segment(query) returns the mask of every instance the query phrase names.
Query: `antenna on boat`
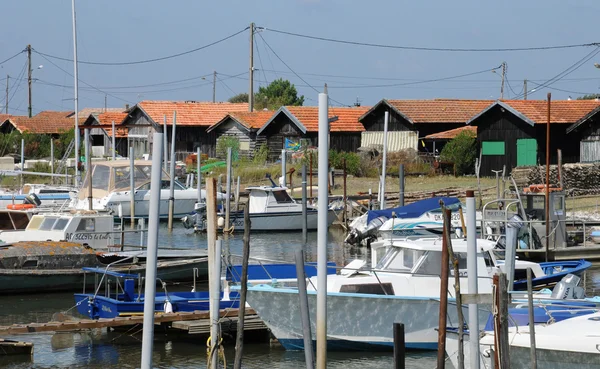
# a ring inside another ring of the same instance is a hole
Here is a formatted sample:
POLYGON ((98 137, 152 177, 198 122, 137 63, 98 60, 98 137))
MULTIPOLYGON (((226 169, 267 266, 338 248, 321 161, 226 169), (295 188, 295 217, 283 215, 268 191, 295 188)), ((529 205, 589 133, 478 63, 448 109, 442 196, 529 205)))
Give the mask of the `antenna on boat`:
POLYGON ((271 173, 266 173, 266 178, 269 179, 272 185, 272 187, 277 187, 276 183, 273 180, 270 174, 271 173))

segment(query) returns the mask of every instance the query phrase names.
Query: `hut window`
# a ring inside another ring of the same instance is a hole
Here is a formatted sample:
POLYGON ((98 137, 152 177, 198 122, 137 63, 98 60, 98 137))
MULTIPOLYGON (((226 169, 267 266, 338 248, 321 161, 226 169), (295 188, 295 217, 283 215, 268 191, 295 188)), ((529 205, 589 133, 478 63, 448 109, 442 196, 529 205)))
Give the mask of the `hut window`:
POLYGON ((501 141, 483 141, 482 144, 482 155, 505 155, 505 142, 501 141))
POLYGON ((241 141, 239 144, 239 150, 242 151, 249 151, 250 147, 250 145, 249 141, 241 141))

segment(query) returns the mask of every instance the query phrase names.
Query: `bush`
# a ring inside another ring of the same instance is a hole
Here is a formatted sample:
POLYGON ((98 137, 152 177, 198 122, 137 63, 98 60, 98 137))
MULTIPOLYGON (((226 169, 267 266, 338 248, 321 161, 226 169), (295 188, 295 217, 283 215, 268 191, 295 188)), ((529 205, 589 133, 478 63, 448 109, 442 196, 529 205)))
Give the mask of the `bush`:
POLYGON ((266 144, 262 144, 259 149, 260 150, 256 151, 254 156, 253 161, 255 164, 264 165, 266 162, 268 158, 269 150, 267 145, 266 144))
POLYGON ((456 174, 459 175, 470 174, 474 172, 474 165, 477 154, 476 137, 472 132, 463 131, 445 145, 441 153, 441 160, 454 163, 456 174))
POLYGON ((226 159, 227 155, 227 149, 231 147, 232 153, 232 161, 237 161, 239 157, 239 152, 240 142, 237 137, 229 136, 222 136, 217 139, 216 148, 216 154, 218 158, 226 159))

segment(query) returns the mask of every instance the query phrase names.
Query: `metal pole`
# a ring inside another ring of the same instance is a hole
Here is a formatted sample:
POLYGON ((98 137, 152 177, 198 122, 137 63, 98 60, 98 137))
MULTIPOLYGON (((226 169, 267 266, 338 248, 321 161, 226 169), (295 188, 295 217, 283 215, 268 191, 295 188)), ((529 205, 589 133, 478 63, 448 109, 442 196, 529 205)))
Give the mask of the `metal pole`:
POLYGON ((90 134, 89 129, 84 129, 84 146, 85 164, 85 168, 84 168, 86 172, 89 171, 89 164, 88 157, 91 157, 90 140, 90 134))
POLYGON ((170 184, 169 200, 168 229, 171 232, 173 228, 174 206, 175 203, 174 198, 174 189, 175 171, 176 161, 175 155, 176 133, 176 111, 174 111, 173 116, 173 120, 171 136, 171 147, 170 184))
POLYGON ((517 242, 518 228, 514 225, 507 221, 505 228, 505 238, 506 243, 505 248, 505 270, 508 286, 508 291, 513 290, 514 282, 514 274, 517 242))
POLYGON ((394 361, 394 369, 405 369, 405 331, 403 323, 394 323, 393 326, 394 349, 393 353, 394 361))
MULTIPOLYGON (((467 239, 467 258, 468 294, 478 294, 478 279, 477 256, 477 241, 476 218, 476 201, 473 189, 466 192, 467 197, 466 201, 467 219, 466 235, 467 239)), ((475 369, 479 369, 479 313, 477 304, 468 304, 468 311, 470 334, 470 356, 471 368, 475 369)))
POLYGON ((309 310, 309 306, 307 293, 306 278, 304 267, 304 253, 302 249, 298 249, 295 254, 296 268, 297 279, 300 310, 302 323, 302 327, 306 368, 309 369, 314 369, 314 355, 309 310))
POLYGON ((328 95, 324 93, 319 93, 318 97, 319 109, 319 119, 318 140, 319 144, 318 165, 318 243, 317 260, 318 258, 317 282, 317 369, 325 369, 327 366, 327 255, 327 235, 328 229, 327 225, 328 211, 328 136, 329 129, 328 114, 328 95))
POLYGON ((283 180, 282 185, 284 187, 286 187, 286 166, 287 168, 286 161, 286 150, 284 149, 282 149, 281 154, 281 170, 282 172, 281 176, 283 180))
POLYGON ((161 184, 161 165, 162 153, 161 146, 163 138, 163 134, 154 132, 153 137, 154 144, 152 160, 153 160, 149 209, 148 236, 148 244, 146 250, 147 254, 146 259, 145 292, 142 347, 142 351, 141 368, 146 369, 152 368, 152 361, 154 333, 154 323, 156 283, 159 222, 159 211, 161 184))
POLYGON ((218 350, 220 339, 220 295, 221 293, 220 288, 221 267, 222 241, 221 239, 217 239, 215 244, 214 259, 214 265, 212 273, 210 276, 209 285, 210 311, 209 311, 211 322, 211 358, 210 362, 212 367, 215 369, 219 368, 219 355, 218 350))
POLYGON ((310 190, 310 198, 312 201, 313 195, 313 171, 312 152, 309 151, 308 156, 309 154, 309 172, 310 180, 309 184, 310 190))
POLYGON ((199 205, 202 201, 201 188, 202 183, 201 164, 201 151, 199 146, 197 149, 197 201, 199 205))
POLYGON ((531 268, 527 268, 527 289, 528 301, 529 323, 530 347, 531 369, 537 369, 537 365, 536 344, 535 334, 533 298, 532 276, 532 272, 531 268))
POLYGON ((307 182, 306 163, 302 167, 302 231, 303 243, 307 243, 307 186, 307 182))
MULTIPOLYGON (((54 174, 54 140, 55 139, 51 138, 50 143, 50 153, 51 157, 50 160, 50 166, 51 174, 54 174)), ((51 179, 51 183, 54 184, 54 176, 52 176, 51 179)))
POLYGON ((112 124, 112 160, 115 161, 116 159, 116 134, 115 123, 113 119, 112 124))
POLYGON ((550 208, 549 197, 550 193, 549 191, 550 181, 549 177, 550 155, 550 134, 551 112, 551 93, 547 93, 547 115, 546 138, 546 169, 545 208, 545 223, 546 227, 545 234, 546 238, 545 253, 545 261, 548 262, 549 258, 549 241, 550 227, 549 206, 550 208))
POLYGON ((438 329, 438 341, 437 364, 437 369, 445 369, 445 360, 446 352, 445 354, 446 338, 446 325, 448 301, 449 257, 447 239, 446 235, 449 227, 445 223, 443 229, 444 235, 442 239, 441 271, 440 296, 440 303, 438 329))
POLYGON ((508 314, 508 307, 509 301, 506 276, 504 273, 499 273, 498 276, 499 304, 500 328, 499 333, 498 331, 500 345, 499 358, 501 366, 500 367, 504 369, 510 369, 509 327, 508 314))
MULTIPOLYGON (((206 185, 207 222, 208 267, 209 271, 209 278, 214 275, 216 252, 217 219, 216 198, 216 180, 212 178, 207 178, 206 185)), ((216 350, 216 345, 218 345, 218 325, 211 324, 219 319, 218 304, 217 306, 217 311, 214 310, 211 302, 210 307, 211 335, 211 350, 216 350)), ((210 362, 210 368, 217 369, 217 356, 213 356, 210 362)), ((212 298, 216 291, 211 288, 210 287, 209 294, 210 301, 212 302, 212 298)))
POLYGON ((227 167, 226 186, 226 190, 225 213, 225 220, 224 231, 228 231, 230 228, 230 208, 231 186, 231 177, 232 155, 232 151, 231 147, 227 147, 227 167))
POLYGON ((234 198, 235 199, 234 210, 237 213, 239 209, 239 205, 240 187, 240 176, 237 177, 236 188, 234 198))
POLYGON ((405 183, 404 170, 404 164, 400 164, 399 167, 399 206, 404 206, 405 183))
POLYGON ((167 121, 167 117, 168 116, 164 115, 163 128, 164 135, 163 148, 163 154, 164 156, 163 161, 164 171, 167 172, 168 170, 168 134, 167 121))
MULTIPOLYGON (((88 181, 88 206, 89 210, 93 210, 93 195, 92 176, 91 155, 86 155, 86 174, 88 181)), ((88 153, 91 151, 89 147, 92 143, 89 141, 89 128, 85 128, 85 134, 88 138, 86 141, 86 150, 88 153)))
POLYGON ((348 222, 348 217, 347 212, 348 208, 347 193, 347 175, 346 158, 343 158, 343 202, 344 206, 343 211, 343 223, 347 230, 348 222))
POLYGON ((21 169, 20 180, 20 186, 22 190, 23 184, 23 176, 22 172, 24 171, 24 145, 25 147, 24 139, 21 139, 21 158, 20 162, 21 166, 20 171, 21 169))
POLYGON ((238 322, 235 352, 234 369, 241 369, 243 350, 244 327, 246 298, 248 278, 248 267, 250 247, 250 237, 251 221, 249 215, 249 206, 247 204, 244 210, 244 226, 245 224, 243 239, 242 271, 241 278, 240 297, 238 315, 238 322))
POLYGON ((132 145, 129 149, 130 169, 130 219, 131 229, 134 229, 135 225, 135 177, 134 148, 132 145))
POLYGON ((384 125, 383 148, 383 156, 382 165, 381 184, 380 205, 380 209, 385 209, 385 200, 386 178, 387 152, 387 138, 388 132, 389 112, 385 110, 384 119, 384 125))
POLYGON ((75 4, 75 0, 72 0, 72 22, 73 42, 74 46, 73 51, 74 84, 74 107, 75 131, 74 129, 75 137, 75 156, 76 160, 75 171, 75 176, 76 184, 78 187, 81 181, 78 165, 79 161, 80 138, 79 123, 78 116, 79 112, 78 103, 78 85, 79 81, 78 74, 78 64, 77 41, 76 13, 75 4))
POLYGON ((250 25, 250 44, 249 65, 249 80, 248 103, 248 108, 251 113, 254 107, 254 93, 253 88, 254 84, 253 73, 254 69, 253 62, 254 38, 254 30, 255 26, 253 22, 250 25))

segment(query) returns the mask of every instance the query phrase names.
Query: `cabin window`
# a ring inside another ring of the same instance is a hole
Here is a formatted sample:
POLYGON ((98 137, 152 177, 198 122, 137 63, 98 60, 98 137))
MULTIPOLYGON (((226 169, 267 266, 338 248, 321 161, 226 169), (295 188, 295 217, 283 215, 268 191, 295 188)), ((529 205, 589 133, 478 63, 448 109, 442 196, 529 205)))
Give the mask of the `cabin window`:
POLYGON ((57 219, 58 218, 52 217, 46 217, 42 222, 39 228, 41 230, 51 230, 57 219))
POLYGON ((423 254, 423 252, 421 251, 409 249, 401 249, 395 248, 388 252, 376 267, 378 269, 387 270, 404 271, 404 272, 412 270, 413 267, 423 254))
POLYGON ((482 155, 505 155, 505 142, 501 141, 483 141, 482 144, 482 150, 481 148, 482 155))
POLYGON ((429 275, 437 275, 437 276, 441 275, 441 266, 442 258, 441 251, 428 251, 423 261, 419 266, 415 272, 416 274, 429 275))
POLYGON ((370 294, 385 295, 394 295, 393 287, 391 283, 374 283, 370 284, 353 284, 342 285, 339 292, 348 293, 370 294))
POLYGON ((77 231, 82 231, 91 232, 95 231, 95 219, 91 218, 87 219, 82 219, 77 228, 77 231))
POLYGON ((248 141, 240 141, 239 146, 239 150, 242 151, 249 151, 250 149, 250 142, 248 141))
POLYGON ((553 197, 553 211, 556 212, 560 212, 564 210, 564 204, 563 197, 556 195, 554 196, 553 197))
POLYGON ((492 257, 490 254, 490 252, 484 252, 483 255, 486 267, 494 267, 494 263, 493 262, 492 257))
MULTIPOLYGON (((162 180, 162 184, 161 188, 164 189, 170 189, 170 180, 162 180)), ((177 190, 182 190, 186 188, 180 183, 176 180, 174 182, 174 189, 177 190)), ((150 183, 147 183, 148 187, 147 189, 149 190, 150 188, 150 183)))
POLYGON ((54 194, 57 193, 68 193, 71 191, 67 190, 63 190, 45 189, 40 189, 39 192, 39 194, 43 194, 50 193, 54 194))
POLYGON ((97 189, 106 190, 109 188, 110 171, 109 167, 102 165, 96 165, 93 170, 92 181, 92 187, 97 189))
POLYGON ((38 263, 38 261, 36 260, 27 260, 22 264, 22 268, 33 268, 37 267, 38 263))
POLYGON ((69 219, 67 218, 61 218, 57 220, 52 229, 53 230, 64 230, 69 221, 69 219))
POLYGON ((38 229, 44 218, 40 216, 33 216, 27 227, 28 230, 31 230, 38 229))
POLYGON ((281 190, 279 191, 273 191, 272 193, 278 203, 292 203, 293 201, 286 191, 281 190))

